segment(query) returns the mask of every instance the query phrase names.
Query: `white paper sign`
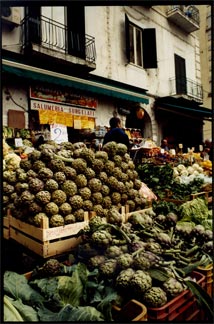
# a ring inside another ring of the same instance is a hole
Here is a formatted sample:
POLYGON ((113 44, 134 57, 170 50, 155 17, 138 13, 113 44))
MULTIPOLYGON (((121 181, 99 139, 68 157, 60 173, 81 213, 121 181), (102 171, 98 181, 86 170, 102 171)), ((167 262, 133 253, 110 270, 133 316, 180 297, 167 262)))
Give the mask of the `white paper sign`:
POLYGON ((15 138, 15 146, 18 147, 22 147, 23 146, 23 142, 22 138, 15 138))
POLYGON ((64 125, 56 124, 52 124, 51 126, 50 124, 51 140, 52 140, 59 144, 63 142, 67 142, 68 140, 67 127, 64 125))

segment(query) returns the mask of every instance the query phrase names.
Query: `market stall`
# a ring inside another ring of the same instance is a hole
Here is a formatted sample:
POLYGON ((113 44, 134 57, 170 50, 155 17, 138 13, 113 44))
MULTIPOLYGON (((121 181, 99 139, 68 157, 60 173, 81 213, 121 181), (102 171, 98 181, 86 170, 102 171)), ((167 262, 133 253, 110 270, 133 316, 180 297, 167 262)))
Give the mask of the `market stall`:
POLYGON ((33 267, 28 275, 5 269, 4 276, 4 299, 5 321, 18 320, 47 322, 58 321, 119 321, 129 315, 130 321, 147 321, 164 322, 202 320, 209 321, 212 317, 211 299, 213 282, 209 272, 212 268, 213 243, 212 238, 212 217, 207 196, 195 194, 203 191, 210 177, 198 163, 190 165, 193 170, 181 163, 166 163, 162 164, 146 163, 136 166, 129 154, 125 145, 112 142, 106 144, 101 151, 94 152, 83 143, 56 142, 48 140, 37 148, 33 147, 22 155, 15 153, 4 141, 3 199, 4 223, 4 236, 8 241, 12 240, 38 255, 40 258, 37 266, 33 267), (14 281, 23 289, 13 291, 14 281), (170 196, 175 201, 166 201, 170 196), (178 197, 183 190, 184 195, 178 197), (59 261, 63 253, 64 259, 59 261), (178 175, 179 170, 184 174, 178 175))

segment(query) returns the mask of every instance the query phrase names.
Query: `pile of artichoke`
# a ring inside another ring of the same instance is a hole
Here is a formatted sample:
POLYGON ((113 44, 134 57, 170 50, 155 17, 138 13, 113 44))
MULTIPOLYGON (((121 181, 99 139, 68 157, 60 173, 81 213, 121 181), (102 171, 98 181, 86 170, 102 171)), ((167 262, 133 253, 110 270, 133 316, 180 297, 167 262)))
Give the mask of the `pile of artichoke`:
POLYGON ((111 283, 126 302, 131 299, 136 299, 142 302, 149 308, 155 308, 163 306, 169 301, 184 291, 187 287, 184 280, 200 265, 206 266, 212 262, 213 244, 208 254, 207 246, 211 244, 210 237, 211 233, 198 225, 193 226, 191 230, 188 226, 182 225, 179 221, 179 216, 172 212, 163 215, 157 213, 151 208, 133 212, 126 223, 121 221, 117 209, 111 208, 108 217, 104 219, 98 215, 91 218, 87 227, 76 235, 82 235, 82 240, 77 249, 76 256, 77 260, 85 263, 90 270, 98 269, 100 277, 107 284, 111 283))
POLYGON ((112 142, 108 143, 104 146, 102 151, 95 152, 85 146, 78 143, 73 144, 69 142, 57 144, 51 140, 28 154, 28 158, 20 161, 19 167, 12 171, 7 169, 3 170, 3 199, 4 213, 8 208, 13 216, 31 224, 39 227, 43 218, 48 216, 50 227, 54 227, 84 221, 84 212, 94 211, 103 217, 106 217, 110 208, 114 207, 117 209, 124 205, 129 205, 130 211, 144 208, 146 202, 140 196, 139 191, 141 184, 134 164, 128 153, 125 145, 112 142))

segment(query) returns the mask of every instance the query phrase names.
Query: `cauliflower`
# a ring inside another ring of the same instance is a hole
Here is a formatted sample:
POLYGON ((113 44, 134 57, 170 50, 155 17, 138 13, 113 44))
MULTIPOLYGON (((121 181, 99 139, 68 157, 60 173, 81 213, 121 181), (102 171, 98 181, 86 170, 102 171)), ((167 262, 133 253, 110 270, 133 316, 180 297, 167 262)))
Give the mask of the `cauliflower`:
POLYGON ((180 172, 186 169, 186 168, 183 164, 180 164, 177 166, 177 170, 180 172))

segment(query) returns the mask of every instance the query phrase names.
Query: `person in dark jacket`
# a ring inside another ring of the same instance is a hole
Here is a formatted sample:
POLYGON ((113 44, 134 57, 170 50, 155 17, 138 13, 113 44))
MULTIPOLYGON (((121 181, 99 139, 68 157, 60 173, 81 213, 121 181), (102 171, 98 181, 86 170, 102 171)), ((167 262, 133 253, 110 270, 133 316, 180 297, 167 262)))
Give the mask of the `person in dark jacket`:
POLYGON ((109 122, 110 126, 110 130, 106 133, 104 137, 103 144, 104 145, 109 142, 114 141, 118 143, 122 143, 126 145, 129 150, 129 139, 127 134, 122 130, 121 126, 121 122, 120 118, 116 117, 112 117, 109 122))

